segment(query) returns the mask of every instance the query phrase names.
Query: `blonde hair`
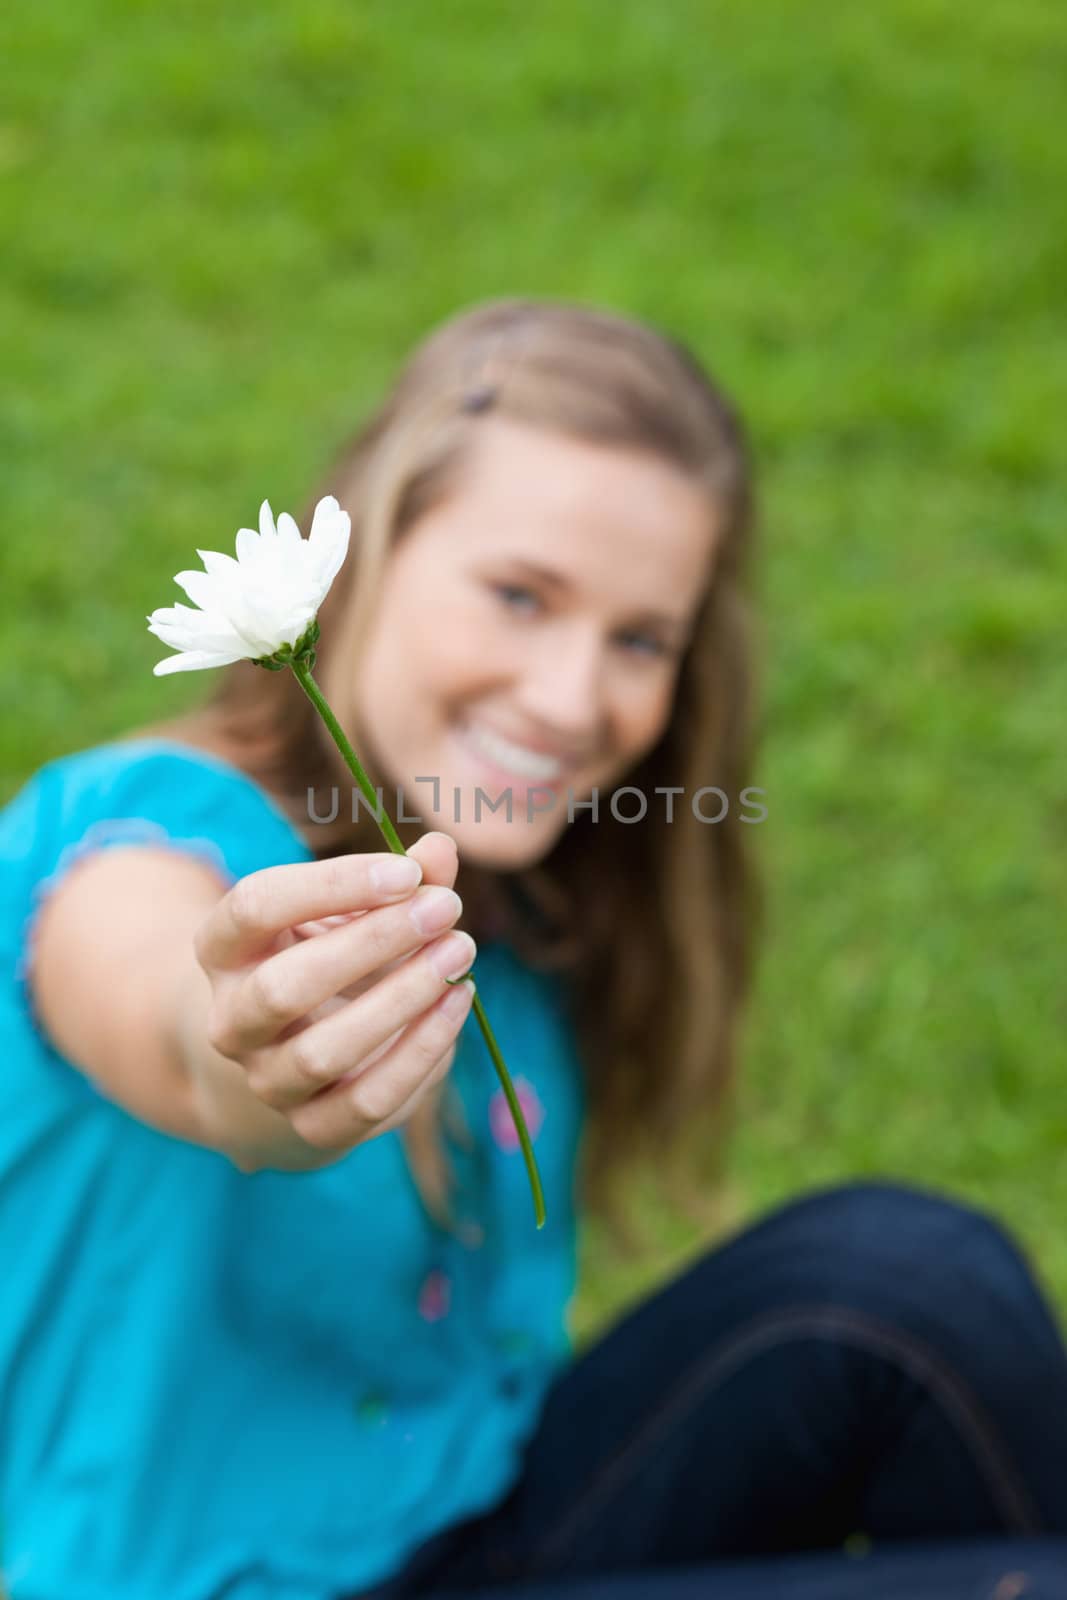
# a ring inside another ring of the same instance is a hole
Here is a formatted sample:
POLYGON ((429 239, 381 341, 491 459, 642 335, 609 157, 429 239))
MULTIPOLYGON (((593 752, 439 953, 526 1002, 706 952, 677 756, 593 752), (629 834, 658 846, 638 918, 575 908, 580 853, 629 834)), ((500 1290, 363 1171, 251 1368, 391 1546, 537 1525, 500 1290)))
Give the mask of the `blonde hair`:
MULTIPOLYGON (((333 492, 352 516, 350 554, 322 608, 316 675, 345 728, 352 730, 351 690, 391 546, 449 492, 483 415, 498 416, 582 440, 653 453, 703 485, 720 527, 715 568, 679 672, 671 720, 660 742, 625 779, 649 797, 660 785, 683 785, 685 797, 712 782, 730 798, 727 814, 712 826, 680 804, 670 827, 650 810, 637 828, 578 814, 543 861, 511 874, 491 873, 461 861, 456 886, 465 904, 461 923, 477 937, 503 936, 530 967, 559 973, 581 1060, 587 1108, 580 1177, 582 1197, 627 1236, 615 1181, 646 1154, 696 1134, 703 1168, 689 1188, 686 1163, 672 1164, 674 1197, 691 1208, 721 1146, 738 1054, 740 1018, 751 980, 762 897, 738 803, 753 761, 756 689, 747 583, 752 542, 752 490, 746 442, 732 407, 681 343, 649 327, 608 311, 552 301, 511 298, 470 308, 436 328, 412 354, 383 404, 333 462, 307 504, 302 529, 319 497, 333 492)), ((294 678, 240 662, 222 670, 208 702, 151 730, 220 752, 268 789, 294 818, 307 817, 308 790, 325 791, 316 815, 328 812, 331 787, 353 782, 330 737, 294 678)), ((439 1098, 428 1097, 402 1128, 408 1162, 427 1207, 447 1222, 450 1172, 442 1141, 439 1098)), ((363 806, 354 824, 343 808, 334 823, 316 825, 319 857, 386 846, 363 806)), ((352 739, 373 784, 391 792, 358 739, 352 739)), ((424 832, 422 825, 396 823, 406 849, 424 832)))

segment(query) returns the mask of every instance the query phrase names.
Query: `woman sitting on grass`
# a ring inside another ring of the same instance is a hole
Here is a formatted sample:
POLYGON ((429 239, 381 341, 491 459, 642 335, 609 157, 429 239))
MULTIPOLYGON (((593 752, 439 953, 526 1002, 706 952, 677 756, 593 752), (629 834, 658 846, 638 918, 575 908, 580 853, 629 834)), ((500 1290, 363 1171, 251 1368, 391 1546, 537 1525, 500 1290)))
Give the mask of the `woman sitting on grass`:
POLYGON ((234 663, 193 712, 44 764, 0 815, 10 985, 0 1092, 0 1219, 6 1247, 0 1353, 4 1569, 14 1600, 299 1600, 479 1592, 658 1600, 972 1596, 1007 1573, 1064 1571, 1067 1531, 1067 1357, 1021 1252, 990 1218, 947 1197, 885 1182, 853 1183, 798 1198, 704 1255, 579 1352, 567 1332, 581 1207, 621 1208, 632 1158, 679 1161, 687 1130, 723 1121, 755 945, 752 632, 750 472, 734 411, 682 346, 629 319, 557 303, 512 301, 478 307, 434 331, 322 485, 353 517, 351 552, 321 611, 317 675, 414 859, 394 856, 293 675, 234 663), (469 1010, 474 957, 476 980, 522 1101, 545 1189, 548 1224, 538 1232, 513 1122, 469 1010), (874 1546, 861 1560, 841 1548, 858 1533, 874 1546))

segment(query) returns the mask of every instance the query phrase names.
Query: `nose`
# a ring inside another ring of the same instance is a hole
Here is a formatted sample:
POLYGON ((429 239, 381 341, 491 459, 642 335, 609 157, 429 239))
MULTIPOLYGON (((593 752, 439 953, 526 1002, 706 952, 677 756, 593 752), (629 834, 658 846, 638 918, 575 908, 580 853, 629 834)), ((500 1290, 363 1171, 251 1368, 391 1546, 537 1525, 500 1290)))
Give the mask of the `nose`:
POLYGON ((591 632, 575 632, 565 637, 558 633, 541 641, 536 656, 527 664, 519 689, 519 705, 531 728, 536 728, 547 742, 554 741, 577 752, 593 748, 604 740, 607 716, 604 651, 599 637, 591 632))

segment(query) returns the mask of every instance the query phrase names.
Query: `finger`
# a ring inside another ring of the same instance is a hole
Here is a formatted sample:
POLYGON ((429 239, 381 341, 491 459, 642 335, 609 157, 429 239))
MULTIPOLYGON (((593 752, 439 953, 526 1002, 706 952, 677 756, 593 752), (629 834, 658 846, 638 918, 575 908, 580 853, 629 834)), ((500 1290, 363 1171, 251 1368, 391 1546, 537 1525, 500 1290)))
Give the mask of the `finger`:
POLYGON ((451 1070, 456 1055, 457 1041, 454 1040, 437 1064, 415 1090, 377 1129, 378 1133, 386 1132, 399 1127, 408 1120, 417 1107, 451 1070))
POLYGON ((299 940, 251 968, 245 976, 235 978, 225 1006, 225 1025, 215 1033, 215 1047, 231 1057, 272 1044, 290 1026, 344 991, 351 999, 378 980, 391 963, 398 962, 454 924, 462 912, 462 903, 454 891, 441 885, 427 885, 399 905, 372 910, 312 938, 299 940))
POLYGON ((302 1139, 319 1148, 343 1148, 380 1133, 430 1077, 439 1076, 440 1059, 463 1027, 473 999, 473 985, 468 982, 447 990, 439 1001, 413 1023, 384 1055, 355 1080, 333 1086, 288 1112, 289 1120, 302 1139))
POLYGON ((280 935, 293 926, 342 912, 363 911, 409 896, 421 880, 422 862, 415 856, 412 861, 419 874, 408 887, 390 891, 377 888, 371 875, 379 868, 394 866, 398 859, 391 851, 347 855, 309 863, 288 863, 256 871, 239 880, 220 900, 197 930, 193 943, 197 959, 206 968, 224 969, 240 967, 271 949, 280 935))
POLYGON ((452 837, 439 830, 423 834, 408 851, 408 855, 418 860, 423 868, 423 884, 440 884, 446 887, 454 886, 459 864, 458 849, 452 837))
MULTIPOLYGON (((422 885, 437 885, 451 888, 454 884, 459 864, 457 848, 453 839, 442 832, 434 832, 422 836, 407 852, 408 857, 418 860, 423 869, 422 885)), ((365 913, 351 911, 298 924, 291 930, 297 938, 315 937, 335 926, 342 925, 365 913)))
POLYGON ((253 1091, 274 1109, 289 1110, 354 1071, 362 1073, 368 1057, 433 1006, 444 995, 468 987, 445 982, 470 970, 477 950, 471 935, 453 929, 430 943, 375 983, 365 994, 287 1038, 254 1053, 246 1068, 253 1091))
POLYGON ((290 931, 299 938, 311 938, 328 931, 335 926, 344 925, 363 913, 355 912, 349 912, 297 924, 290 931))

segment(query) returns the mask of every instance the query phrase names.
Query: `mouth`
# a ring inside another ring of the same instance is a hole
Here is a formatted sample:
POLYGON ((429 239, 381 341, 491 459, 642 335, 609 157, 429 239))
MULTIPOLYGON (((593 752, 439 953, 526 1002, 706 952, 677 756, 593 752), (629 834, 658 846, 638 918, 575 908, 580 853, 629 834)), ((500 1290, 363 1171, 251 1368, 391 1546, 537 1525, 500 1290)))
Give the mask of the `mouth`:
POLYGON ((515 744, 478 723, 467 721, 457 725, 455 735, 463 750, 481 766, 490 781, 513 789, 518 795, 533 787, 556 791, 561 790, 574 766, 515 744))

